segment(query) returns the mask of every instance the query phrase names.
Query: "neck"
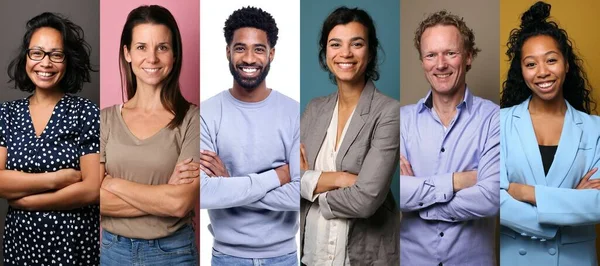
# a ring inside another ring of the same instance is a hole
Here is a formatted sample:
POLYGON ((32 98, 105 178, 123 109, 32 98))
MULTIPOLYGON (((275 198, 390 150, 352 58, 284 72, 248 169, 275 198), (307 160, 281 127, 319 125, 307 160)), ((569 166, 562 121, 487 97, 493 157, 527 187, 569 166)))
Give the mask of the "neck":
POLYGON ((466 91, 466 85, 463 85, 461 88, 450 94, 442 94, 438 93, 434 90, 432 90, 432 99, 433 107, 439 112, 447 114, 447 113, 451 113, 455 111, 457 106, 463 101, 466 91))
POLYGON ((139 108, 147 110, 155 110, 164 109, 161 100, 161 92, 162 88, 159 86, 153 86, 143 85, 138 83, 135 94, 130 100, 126 102, 124 106, 128 108, 139 108))
POLYGON ((31 97, 29 102, 32 104, 36 105, 55 105, 65 94, 65 93, 61 91, 56 89, 52 90, 36 89, 31 97))
POLYGON ((557 95, 554 99, 548 100, 544 100, 534 95, 533 95, 529 103, 528 107, 530 114, 535 114, 558 115, 562 116, 566 113, 567 107, 565 101, 562 95, 557 95))
POLYGON ((357 105, 360 98, 361 94, 365 87, 366 83, 364 77, 363 77, 357 81, 351 82, 343 82, 337 79, 338 89, 338 99, 340 107, 353 107, 357 105))
POLYGON ((233 87, 230 91, 232 96, 238 100, 244 102, 259 102, 264 100, 268 97, 270 93, 270 89, 267 88, 265 80, 255 88, 251 90, 248 90, 244 88, 236 82, 234 81, 233 87))

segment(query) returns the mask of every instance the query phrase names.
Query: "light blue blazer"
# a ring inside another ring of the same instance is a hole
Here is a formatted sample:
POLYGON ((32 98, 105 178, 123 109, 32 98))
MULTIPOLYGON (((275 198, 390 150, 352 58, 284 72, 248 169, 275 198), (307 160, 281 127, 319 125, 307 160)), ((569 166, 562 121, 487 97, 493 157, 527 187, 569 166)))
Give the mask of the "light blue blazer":
MULTIPOLYGON (((501 265, 575 265, 580 266, 597 265, 594 224, 600 223, 600 191, 595 189, 581 190, 574 189, 586 173, 594 167, 600 167, 600 118, 578 111, 567 103, 567 110, 559 143, 553 162, 546 177, 544 171, 541 156, 528 109, 529 99, 518 105, 501 109, 501 129, 500 216, 501 224, 500 245, 501 265), (535 186, 535 194, 537 206, 515 200, 506 192, 510 183, 519 183, 535 186)), ((591 177, 600 178, 600 170, 591 177)))

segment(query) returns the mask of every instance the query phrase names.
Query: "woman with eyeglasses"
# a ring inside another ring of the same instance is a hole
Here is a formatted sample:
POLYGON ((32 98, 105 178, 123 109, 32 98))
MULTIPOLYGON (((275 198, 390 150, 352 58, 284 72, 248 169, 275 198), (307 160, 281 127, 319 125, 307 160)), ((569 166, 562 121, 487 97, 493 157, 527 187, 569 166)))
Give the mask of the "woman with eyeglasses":
POLYGON ((60 15, 52 13, 43 13, 28 21, 25 35, 18 54, 9 65, 8 74, 16 89, 32 93, 30 97, 0 104, 0 196, 9 202, 4 231, 4 265, 97 265, 99 261, 99 189, 100 185, 99 168, 99 111, 96 105, 88 100, 71 94, 79 92, 85 82, 89 82, 92 69, 90 62, 90 45, 84 40, 82 28, 60 15))

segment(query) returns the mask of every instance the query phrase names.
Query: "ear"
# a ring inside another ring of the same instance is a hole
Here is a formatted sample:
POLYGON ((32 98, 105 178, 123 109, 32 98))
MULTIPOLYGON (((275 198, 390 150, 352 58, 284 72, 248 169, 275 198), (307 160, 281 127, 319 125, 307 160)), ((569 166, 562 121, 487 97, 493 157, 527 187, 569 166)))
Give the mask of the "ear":
POLYGON ((275 49, 274 47, 270 49, 269 52, 269 59, 270 61, 268 62, 272 62, 274 58, 275 54, 275 49))
POLYGON ((466 63, 466 67, 467 66, 470 68, 472 64, 473 58, 472 53, 468 52, 470 53, 467 53, 466 63))
POLYGON ((230 49, 229 45, 226 45, 226 57, 228 60, 229 62, 230 60, 230 55, 231 57, 230 53, 230 49))
POLYGON ((569 71, 569 63, 567 62, 565 62, 566 66, 565 69, 565 73, 568 73, 569 71))
POLYGON ((123 45, 123 49, 124 55, 125 58, 128 63, 131 63, 131 57, 126 45, 123 45))

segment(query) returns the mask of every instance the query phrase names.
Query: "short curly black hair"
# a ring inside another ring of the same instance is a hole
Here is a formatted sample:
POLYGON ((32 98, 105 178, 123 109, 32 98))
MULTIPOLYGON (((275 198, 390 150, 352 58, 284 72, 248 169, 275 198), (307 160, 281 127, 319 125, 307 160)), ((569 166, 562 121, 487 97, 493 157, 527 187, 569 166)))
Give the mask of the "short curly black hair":
POLYGON ((97 71, 90 62, 91 46, 84 40, 84 32, 82 28, 60 14, 48 12, 45 12, 29 20, 26 25, 26 32, 22 40, 19 53, 10 63, 8 67, 9 82, 15 82, 14 88, 27 92, 33 92, 36 87, 34 83, 29 78, 25 70, 27 59, 27 52, 32 36, 39 28, 48 27, 58 30, 61 34, 64 46, 66 71, 59 84, 59 89, 66 93, 76 93, 82 90, 84 82, 90 82, 90 71, 97 71))
POLYGON ((278 39, 278 27, 272 15, 260 8, 248 6, 237 10, 232 13, 225 22, 224 30, 224 34, 227 45, 231 44, 233 37, 235 31, 240 28, 249 27, 255 28, 266 32, 270 48, 271 47, 275 47, 278 39))
POLYGON ((551 5, 540 1, 530 7, 527 11, 522 14, 520 27, 512 30, 507 45, 508 49, 506 53, 510 62, 510 67, 507 74, 507 78, 503 83, 500 104, 502 108, 517 105, 526 100, 532 93, 530 89, 526 84, 522 74, 521 64, 522 48, 525 41, 532 37, 541 35, 552 37, 556 42, 561 52, 569 66, 563 85, 563 96, 575 109, 590 114, 595 108, 595 104, 592 100, 590 94, 592 90, 583 67, 582 61, 575 52, 573 46, 565 30, 560 28, 556 22, 547 20, 550 15, 551 5))
POLYGON ((330 79, 335 85, 336 81, 335 77, 327 65, 326 58, 327 44, 329 34, 334 27, 338 25, 344 25, 353 22, 357 22, 363 25, 367 30, 369 61, 366 67, 365 74, 366 80, 373 80, 375 81, 379 79, 378 64, 378 50, 382 50, 377 36, 375 24, 370 15, 364 10, 357 8, 349 8, 345 6, 341 6, 336 9, 327 17, 323 23, 318 42, 319 48, 319 63, 322 69, 328 72, 330 79))

